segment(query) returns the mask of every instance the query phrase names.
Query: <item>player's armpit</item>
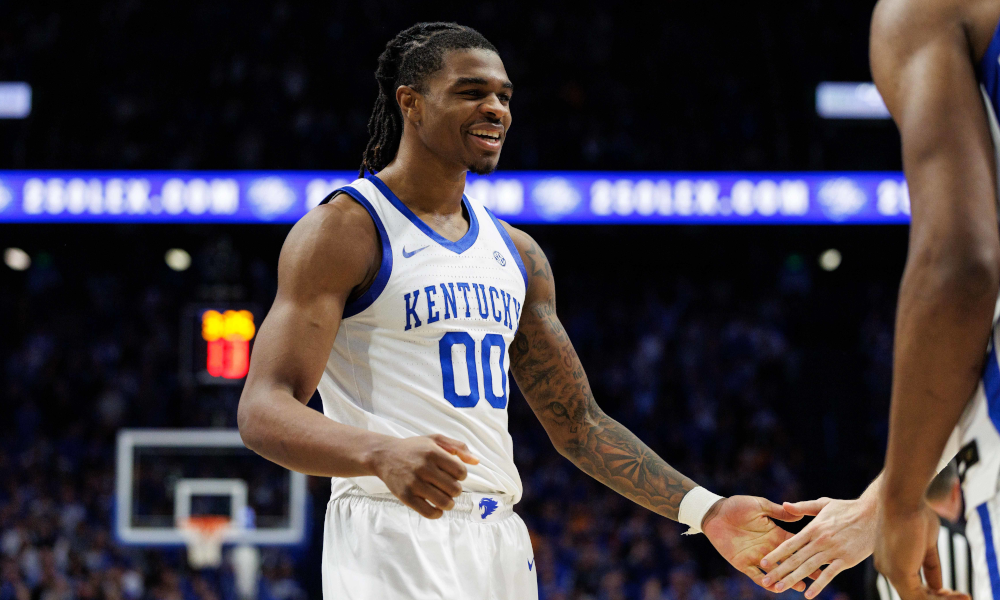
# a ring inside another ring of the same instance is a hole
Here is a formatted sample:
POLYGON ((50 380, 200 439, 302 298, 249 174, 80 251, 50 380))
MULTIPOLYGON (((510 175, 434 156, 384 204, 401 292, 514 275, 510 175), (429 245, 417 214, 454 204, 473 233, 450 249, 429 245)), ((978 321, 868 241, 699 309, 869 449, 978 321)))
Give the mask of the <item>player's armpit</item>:
POLYGON ((259 329, 238 410, 238 425, 245 444, 264 457, 293 470, 323 476, 350 476, 370 474, 363 453, 375 437, 369 432, 337 423, 304 405, 315 391, 335 339, 344 307, 353 289, 365 280, 373 267, 377 270, 378 236, 373 222, 363 206, 344 196, 328 205, 317 207, 295 225, 286 240, 279 260, 278 291, 274 304, 259 329))
POLYGON ((316 388, 339 327, 344 308, 354 290, 377 273, 380 260, 380 242, 374 223, 364 207, 344 193, 328 204, 316 207, 294 226, 285 241, 279 258, 277 294, 271 309, 262 324, 254 347, 246 389, 253 390, 259 381, 289 386, 299 401, 307 403, 316 388))

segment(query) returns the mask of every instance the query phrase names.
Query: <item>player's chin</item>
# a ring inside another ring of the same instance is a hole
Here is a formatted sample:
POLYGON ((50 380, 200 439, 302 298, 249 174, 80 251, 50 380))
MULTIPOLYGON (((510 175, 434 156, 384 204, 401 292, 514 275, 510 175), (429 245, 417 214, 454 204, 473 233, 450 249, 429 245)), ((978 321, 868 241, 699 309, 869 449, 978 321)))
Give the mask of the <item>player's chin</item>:
POLYGON ((477 175, 488 175, 493 173, 497 168, 499 160, 499 152, 495 156, 479 157, 470 161, 467 165, 469 171, 477 175))

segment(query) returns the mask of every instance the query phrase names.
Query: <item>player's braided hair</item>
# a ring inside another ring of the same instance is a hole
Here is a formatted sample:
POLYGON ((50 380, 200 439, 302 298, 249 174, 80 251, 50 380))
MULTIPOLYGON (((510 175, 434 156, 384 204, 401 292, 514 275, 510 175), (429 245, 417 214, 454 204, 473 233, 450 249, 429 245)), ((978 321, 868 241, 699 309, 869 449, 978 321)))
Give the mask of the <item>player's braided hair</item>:
POLYGON ((484 49, 497 52, 496 48, 481 34, 474 29, 454 23, 438 22, 416 24, 401 32, 388 42, 378 61, 378 67, 375 74, 379 89, 377 98, 368 125, 370 138, 365 149, 359 175, 363 177, 366 172, 374 173, 382 169, 393 160, 398 150, 403 130, 402 113, 395 101, 396 90, 401 85, 408 85, 419 90, 424 78, 442 68, 444 53, 449 50, 484 49))

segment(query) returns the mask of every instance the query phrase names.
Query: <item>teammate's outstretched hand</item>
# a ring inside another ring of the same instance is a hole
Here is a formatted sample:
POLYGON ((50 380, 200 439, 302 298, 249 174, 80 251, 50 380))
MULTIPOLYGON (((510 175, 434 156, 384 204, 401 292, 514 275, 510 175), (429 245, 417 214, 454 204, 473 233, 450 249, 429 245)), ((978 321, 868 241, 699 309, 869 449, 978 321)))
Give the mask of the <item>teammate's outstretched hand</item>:
POLYGON ((815 598, 838 573, 859 563, 872 554, 875 545, 876 515, 874 496, 867 495, 855 500, 833 500, 827 498, 795 503, 784 503, 783 508, 789 513, 798 517, 811 516, 817 517, 799 532, 769 553, 760 562, 760 566, 769 573, 764 579, 765 584, 775 591, 785 591, 813 574, 817 575, 805 595, 809 599, 815 598), (820 575, 815 572, 824 565, 829 565, 820 575))
POLYGON ((885 576, 896 590, 901 600, 924 600, 934 598, 949 598, 969 600, 967 595, 943 589, 942 576, 937 547, 937 543, 940 521, 936 513, 925 503, 918 509, 910 513, 888 511, 880 519, 876 536, 875 568, 885 576), (926 584, 920 579, 922 570, 926 584))
MULTIPOLYGON (((768 553, 790 538, 792 534, 777 526, 772 519, 790 522, 800 520, 802 516, 791 513, 767 499, 747 496, 733 496, 719 501, 707 513, 702 524, 702 530, 719 553, 734 567, 752 579, 755 583, 772 591, 762 581, 765 575, 758 566, 760 560, 768 553)), ((805 590, 805 583, 800 583, 793 588, 800 592, 805 590)))
POLYGON ((372 469, 400 501, 423 516, 432 519, 440 518, 445 510, 451 510, 454 506, 453 499, 462 492, 461 481, 467 477, 466 464, 478 465, 478 459, 471 455, 465 443, 440 435, 431 435, 398 439, 392 439, 372 453, 372 469))

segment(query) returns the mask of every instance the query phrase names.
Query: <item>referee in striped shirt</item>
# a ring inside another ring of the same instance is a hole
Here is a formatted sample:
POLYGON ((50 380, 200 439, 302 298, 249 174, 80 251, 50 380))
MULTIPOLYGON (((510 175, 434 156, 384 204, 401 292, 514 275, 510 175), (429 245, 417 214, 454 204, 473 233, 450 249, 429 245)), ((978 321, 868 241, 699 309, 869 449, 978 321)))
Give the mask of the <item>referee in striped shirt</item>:
MULTIPOLYGON (((927 491, 927 501, 942 520, 938 538, 938 551, 941 565, 944 588, 968 594, 975 600, 976 597, 972 588, 972 566, 971 553, 964 532, 962 491, 956 462, 953 461, 931 481, 927 491)), ((875 571, 873 561, 870 557, 866 562, 867 576, 867 600, 900 600, 899 596, 885 577, 875 571)))

